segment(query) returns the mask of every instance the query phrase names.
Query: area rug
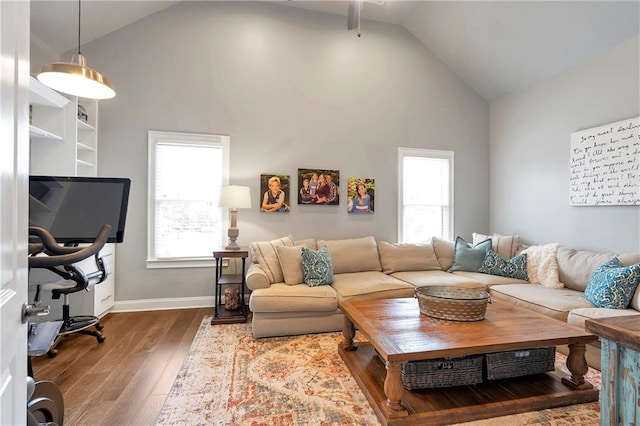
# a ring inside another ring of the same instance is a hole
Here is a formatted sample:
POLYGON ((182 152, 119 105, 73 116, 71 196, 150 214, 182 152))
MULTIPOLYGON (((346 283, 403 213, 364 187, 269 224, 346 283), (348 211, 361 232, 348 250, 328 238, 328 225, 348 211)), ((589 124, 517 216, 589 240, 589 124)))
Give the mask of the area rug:
MULTIPOLYGON (((254 426, 321 425, 380 425, 368 402, 337 353, 337 345, 342 339, 341 333, 327 333, 288 337, 255 339, 252 335, 250 324, 210 325, 210 318, 205 317, 198 331, 191 348, 157 419, 157 425, 250 425, 254 426)), ((599 425, 599 403, 595 402, 477 421, 464 424, 478 426, 518 425, 575 426, 599 425)), ((596 386, 600 386, 600 374, 591 368, 586 378, 596 386)), ((563 355, 557 354, 556 364, 566 371, 563 355)))

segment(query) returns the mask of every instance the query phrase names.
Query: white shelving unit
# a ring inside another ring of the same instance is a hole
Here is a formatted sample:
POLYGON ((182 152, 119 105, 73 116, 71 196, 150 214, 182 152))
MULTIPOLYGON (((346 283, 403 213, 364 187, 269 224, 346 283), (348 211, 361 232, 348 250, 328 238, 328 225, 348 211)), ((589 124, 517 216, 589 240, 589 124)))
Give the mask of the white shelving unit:
POLYGON ((98 103, 94 100, 73 97, 68 98, 45 86, 36 79, 31 76, 30 85, 30 105, 31 174, 38 175, 69 176, 97 176, 98 126, 98 103), (78 105, 82 105, 87 110, 88 120, 85 122, 77 118, 78 105))
MULTIPOLYGON (((94 100, 74 97, 68 98, 42 84, 36 78, 30 77, 30 174, 49 176, 98 176, 98 102, 94 100), (78 105, 82 105, 86 110, 88 118, 86 122, 77 118, 78 105)), ((107 244, 101 253, 109 272, 108 280, 93 287, 93 291, 76 293, 70 296, 72 314, 92 314, 101 317, 114 306, 115 268, 115 244, 107 244)), ((49 272, 32 270, 30 276, 31 291, 35 287, 35 283, 55 279, 55 275, 49 272)), ((61 300, 50 300, 50 295, 42 295, 43 303, 51 305, 52 313, 46 320, 51 320, 59 311, 61 316, 61 300)), ((43 210, 46 206, 38 205, 37 200, 30 200, 30 209, 43 210)))
POLYGON ((86 109, 88 117, 87 123, 76 117, 76 171, 78 176, 97 176, 97 161, 98 157, 97 148, 97 129, 98 125, 97 123, 98 117, 97 102, 93 100, 78 98, 76 106, 81 105, 86 109))

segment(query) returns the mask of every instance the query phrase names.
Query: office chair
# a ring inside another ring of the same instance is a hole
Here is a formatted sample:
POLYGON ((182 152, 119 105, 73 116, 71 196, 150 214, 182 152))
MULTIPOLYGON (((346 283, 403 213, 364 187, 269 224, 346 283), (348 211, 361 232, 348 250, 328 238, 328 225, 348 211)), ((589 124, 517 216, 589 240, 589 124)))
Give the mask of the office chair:
POLYGON ((94 336, 100 344, 106 339, 101 332, 103 327, 100 323, 98 317, 89 315, 75 316, 70 316, 69 294, 84 290, 88 291, 89 286, 101 283, 107 278, 108 273, 99 253, 108 239, 111 229, 111 225, 105 224, 101 229, 93 243, 86 247, 69 247, 59 245, 51 234, 45 228, 29 226, 29 236, 38 238, 39 242, 29 243, 29 268, 44 268, 59 276, 64 280, 56 282, 37 284, 33 306, 40 306, 40 291, 51 291, 53 300, 63 298, 63 313, 62 324, 53 344, 47 353, 51 358, 57 354, 56 346, 61 338, 73 333, 85 334, 94 336), (75 264, 94 255, 97 270, 88 274, 75 264), (36 256, 41 253, 48 256, 36 256))

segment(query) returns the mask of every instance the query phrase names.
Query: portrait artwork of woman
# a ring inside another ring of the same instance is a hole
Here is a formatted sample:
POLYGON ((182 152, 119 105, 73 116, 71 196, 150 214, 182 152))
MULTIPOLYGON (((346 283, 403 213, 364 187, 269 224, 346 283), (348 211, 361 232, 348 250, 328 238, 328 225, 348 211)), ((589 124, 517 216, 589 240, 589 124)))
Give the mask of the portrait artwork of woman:
POLYGON ((353 198, 353 201, 349 213, 372 213, 371 198, 367 191, 366 186, 362 183, 356 184, 356 194, 353 198))
POLYGON ((348 204, 347 209, 348 213, 360 214, 365 213, 374 213, 374 207, 375 180, 371 178, 360 178, 350 177, 348 180, 348 204))

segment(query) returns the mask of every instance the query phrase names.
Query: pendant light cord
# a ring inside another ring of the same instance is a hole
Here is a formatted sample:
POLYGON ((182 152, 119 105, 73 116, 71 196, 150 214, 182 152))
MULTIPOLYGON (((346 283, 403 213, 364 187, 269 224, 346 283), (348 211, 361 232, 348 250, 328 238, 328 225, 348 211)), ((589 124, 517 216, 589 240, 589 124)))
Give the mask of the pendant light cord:
POLYGON ((81 16, 81 0, 78 0, 78 54, 81 54, 80 47, 80 36, 81 16))

